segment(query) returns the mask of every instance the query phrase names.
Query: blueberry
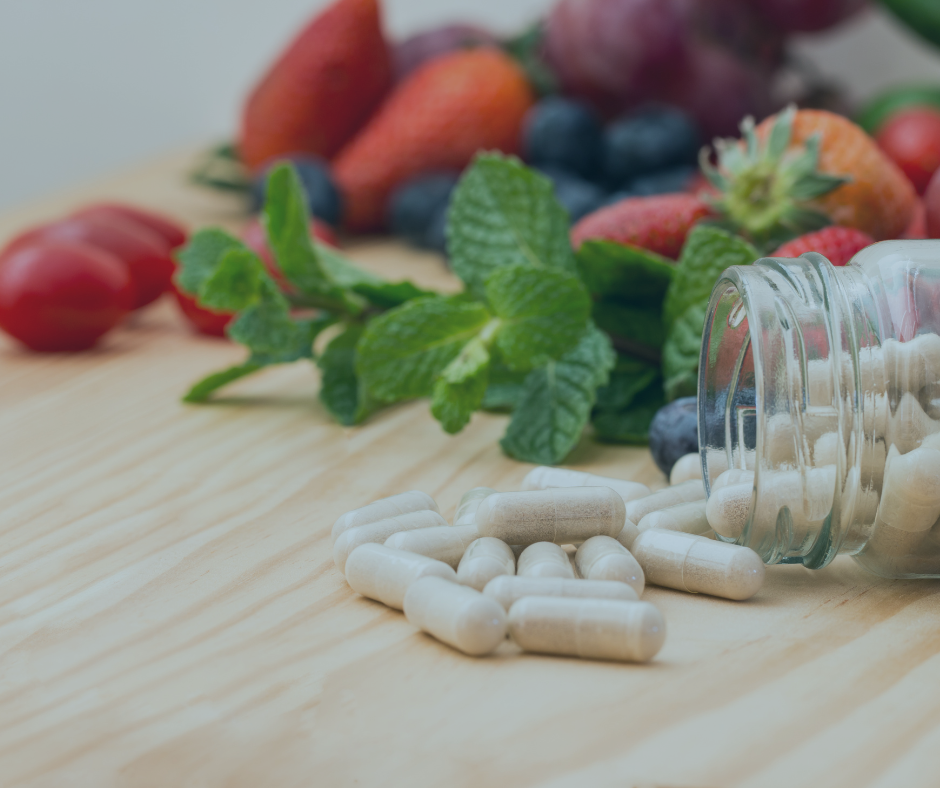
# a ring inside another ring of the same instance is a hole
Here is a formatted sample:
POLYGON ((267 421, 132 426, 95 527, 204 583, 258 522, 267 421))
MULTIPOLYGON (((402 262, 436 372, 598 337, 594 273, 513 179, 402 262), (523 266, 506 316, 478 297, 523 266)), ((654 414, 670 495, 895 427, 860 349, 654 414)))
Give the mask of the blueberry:
POLYGON ((679 192, 684 192, 695 175, 697 168, 687 165, 682 165, 639 177, 631 181, 627 188, 630 193, 637 196, 648 196, 679 192))
POLYGON ((342 197, 332 178, 328 164, 320 158, 306 154, 290 154, 279 158, 265 167, 261 174, 256 177, 252 185, 251 194, 252 212, 259 212, 264 204, 268 172, 274 164, 286 161, 292 162, 307 194, 311 215, 334 227, 340 224, 342 217, 342 197))
POLYGON ((556 198, 568 212, 571 223, 576 222, 584 216, 598 209, 604 204, 607 197, 605 192, 597 186, 574 175, 555 167, 549 166, 538 166, 538 170, 552 181, 556 198))
POLYGON ((700 131, 692 119, 685 113, 677 108, 661 105, 657 105, 619 119, 610 124, 605 131, 604 154, 604 178, 612 189, 620 188, 639 176, 682 165, 694 165, 701 142, 700 131))
POLYGON ((658 467, 668 476, 675 462, 684 455, 698 451, 698 414, 696 397, 685 397, 676 400, 659 409, 651 422, 649 430, 649 446, 654 460, 658 467))
POLYGON ((550 97, 541 101, 530 110, 524 121, 522 139, 523 157, 529 164, 559 167, 585 179, 597 178, 601 164, 603 147, 603 132, 598 118, 590 108, 579 102, 559 97, 550 97))
POLYGON ((458 180, 458 174, 449 172, 434 172, 417 176, 402 183, 393 191, 388 204, 388 221, 392 232, 418 246, 425 246, 429 229, 436 218, 438 218, 442 208, 447 206, 452 192, 458 180))

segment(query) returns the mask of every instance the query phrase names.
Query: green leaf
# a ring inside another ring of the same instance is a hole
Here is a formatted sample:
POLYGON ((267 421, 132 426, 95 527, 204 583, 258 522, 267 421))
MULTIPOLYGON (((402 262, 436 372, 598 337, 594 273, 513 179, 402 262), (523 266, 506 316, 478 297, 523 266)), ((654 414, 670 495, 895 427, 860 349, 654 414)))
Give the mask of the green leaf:
POLYGON ((458 432, 468 423, 473 412, 479 408, 487 388, 490 355, 483 340, 476 338, 467 343, 456 358, 451 361, 434 383, 431 410, 433 415, 441 424, 445 431, 452 434, 458 432))
POLYGON ((581 245, 577 253, 577 260, 582 279, 591 295, 605 297, 614 296, 621 302, 653 307, 661 303, 675 272, 675 264, 666 258, 631 245, 602 240, 588 240, 581 245))
POLYGON ((524 394, 514 412, 501 445, 506 453, 519 460, 541 464, 554 464, 561 461, 577 443, 590 416, 598 387, 607 383, 609 372, 615 362, 615 355, 607 337, 592 325, 576 347, 559 359, 531 372, 526 378, 524 394))
POLYGON ((673 324, 669 331, 663 350, 662 363, 666 394, 670 400, 683 396, 693 396, 697 393, 698 371, 702 335, 707 309, 707 302, 701 302, 689 306, 673 324))
POLYGON ((369 396, 362 385, 356 373, 356 346, 363 332, 363 326, 355 324, 350 326, 331 340, 318 359, 317 364, 321 371, 321 386, 319 397, 321 401, 339 423, 349 426, 360 423, 376 408, 376 404, 369 396))
POLYGON ((662 390, 657 386, 646 389, 627 409, 619 411, 601 411, 594 415, 592 422, 595 439, 605 442, 640 444, 647 444, 650 423, 658 410, 664 403, 662 390))
POLYGON ((500 360, 493 359, 490 365, 488 386, 480 406, 482 410, 503 411, 510 411, 514 409, 523 396, 525 380, 528 373, 513 370, 500 360))
POLYGON ((466 302, 431 296, 410 301, 373 319, 368 325, 359 344, 357 371, 371 395, 383 403, 430 395, 435 379, 460 352, 466 344, 480 333, 492 317, 484 305, 477 302, 466 302))
POLYGON ((186 245, 176 252, 175 257, 180 266, 176 279, 181 289, 190 294, 197 295, 207 279, 211 277, 224 255, 232 250, 250 251, 242 242, 223 230, 216 228, 207 228, 192 235, 186 245))
POLYGON ((205 401, 218 389, 234 381, 251 374, 261 369, 263 365, 249 360, 242 364, 234 366, 222 371, 211 374, 194 385, 183 398, 183 402, 194 403, 200 403, 205 401))
POLYGON ((504 267, 497 270, 488 277, 485 284, 486 297, 500 322, 494 339, 503 359, 512 369, 525 370, 541 366, 551 358, 557 358, 576 345, 586 328, 590 312, 590 298, 577 276, 563 271, 539 269, 524 264, 504 267))
POLYGON ((669 286, 664 303, 664 318, 667 329, 690 305, 708 301, 714 286, 720 275, 726 268, 736 265, 749 265, 761 256, 757 249, 744 239, 713 225, 697 225, 690 232, 682 251, 673 279, 669 286))
POLYGON ((523 166, 517 159, 496 154, 480 154, 464 174, 453 193, 448 211, 447 240, 451 266, 456 274, 476 293, 482 293, 484 282, 493 271, 504 266, 523 264, 575 273, 576 268, 568 234, 569 223, 567 214, 555 197, 550 180, 523 166))
POLYGON ((665 340, 665 329, 663 325, 661 307, 657 305, 649 308, 644 308, 637 305, 628 305, 612 300, 603 300, 593 304, 592 317, 599 328, 611 335, 618 349, 630 348, 648 357, 656 358, 665 340))
POLYGON ((630 407, 638 395, 654 386, 661 388, 660 370, 658 366, 644 360, 620 354, 617 359, 616 365, 610 375, 609 383, 598 390, 596 406, 597 411, 623 411, 630 407))
POLYGON ((235 312, 245 309, 259 300, 266 275, 264 267, 257 255, 247 249, 229 248, 222 255, 215 269, 203 282, 199 290, 199 304, 212 309, 235 312))
POLYGON ((330 280, 339 286, 353 291, 374 305, 385 309, 397 306, 409 300, 434 294, 407 281, 389 282, 356 266, 335 250, 323 244, 315 243, 315 247, 324 271, 330 280))

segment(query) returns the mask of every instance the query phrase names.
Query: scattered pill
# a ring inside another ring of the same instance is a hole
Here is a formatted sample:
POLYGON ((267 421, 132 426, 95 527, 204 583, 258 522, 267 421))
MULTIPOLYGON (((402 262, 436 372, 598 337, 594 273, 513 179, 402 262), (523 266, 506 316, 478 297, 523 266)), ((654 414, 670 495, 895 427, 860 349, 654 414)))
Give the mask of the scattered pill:
POLYGON ((512 639, 525 651, 598 659, 644 662, 652 658, 661 648, 665 639, 665 623, 659 610, 647 602, 629 602, 604 599, 579 599, 552 597, 527 596, 514 603, 509 611, 509 629, 512 639))
POLYGON ((730 484, 713 491, 706 504, 706 516, 708 524, 719 534, 727 538, 736 539, 743 533, 751 510, 753 486, 749 481, 744 483, 730 484))
POLYGON ((697 452, 684 455, 677 460, 672 469, 669 476, 669 481, 670 485, 676 485, 686 481, 702 479, 702 468, 700 455, 697 452))
POLYGON ((619 534, 615 537, 619 543, 629 550, 631 547, 636 537, 639 533, 638 526, 630 520, 626 520, 624 525, 619 534))
POLYGON ((631 587, 640 596, 644 587, 644 573, 634 556, 615 539, 605 536, 596 536, 587 540, 578 548, 575 558, 575 564, 581 577, 587 580, 606 580, 623 582, 631 587))
POLYGON ((497 491, 490 488, 484 487, 476 487, 465 493, 461 498, 455 513, 453 524, 455 526, 473 525, 475 522, 476 512, 481 501, 497 491))
POLYGON ((736 468, 723 471, 710 486, 711 492, 715 492, 723 487, 733 484, 746 483, 753 485, 755 476, 754 471, 736 468))
POLYGON ((620 495, 625 503, 650 494, 650 489, 644 484, 636 482, 612 478, 575 470, 544 466, 536 468, 529 472, 523 481, 522 489, 526 491, 573 487, 607 487, 612 489, 620 495))
POLYGON ((764 579, 765 567, 758 554, 749 548, 680 532, 651 529, 641 533, 634 546, 634 554, 642 567, 649 583, 694 593, 702 593, 734 600, 746 600, 758 591, 764 579))
POLYGON ((596 535, 617 536, 625 524, 624 501, 612 489, 604 487, 570 487, 532 491, 497 493, 485 498, 477 511, 477 526, 482 536, 496 537, 510 544, 530 544, 543 541, 565 544, 579 542, 596 535))
POLYGON ((366 543, 353 550, 346 562, 346 580, 353 590, 365 597, 379 601, 390 607, 401 610, 405 594, 410 584, 421 577, 435 576, 455 584, 456 575, 451 567, 444 563, 415 553, 399 550, 373 543, 366 543))
POLYGON ((660 490, 644 498, 633 501, 626 505, 626 518, 637 524, 648 513, 680 504, 707 498, 702 479, 696 479, 660 490))
POLYGON ((480 537, 471 543, 460 561, 457 571, 458 582, 481 591, 490 580, 501 575, 514 575, 516 566, 515 556, 510 548, 503 541, 490 537, 480 537))
POLYGON ((421 510, 439 511, 437 503, 428 495, 420 491, 410 491, 374 501, 368 505, 348 512, 340 516, 335 522, 332 529, 331 537, 334 544, 341 534, 351 528, 376 522, 388 518, 421 510))
POLYGON ((444 525, 394 533, 385 540, 384 544, 389 547, 419 554, 444 562, 456 569, 468 546, 479 536, 475 525, 455 526, 444 525))
POLYGON ((404 598, 404 613, 410 623, 445 643, 468 655, 479 656, 492 652, 505 640, 507 628, 507 615, 502 606, 495 600, 467 586, 451 582, 438 577, 424 577, 410 584, 404 598))
POLYGON ((483 590, 484 594, 495 599, 508 611, 514 602, 524 597, 531 596, 606 599, 625 601, 637 601, 639 597, 632 587, 619 581, 574 579, 547 577, 500 576, 489 581, 483 590))
POLYGON ((342 533, 333 545, 334 564, 343 572, 348 555, 361 544, 370 543, 382 544, 392 535, 399 532, 448 525, 438 512, 427 510, 419 510, 413 512, 384 519, 371 523, 350 528, 342 533))
POLYGON ((677 531, 703 536, 714 537, 715 533, 709 524, 706 514, 706 501, 699 500, 652 512, 646 515, 637 526, 639 532, 651 529, 659 529, 677 531))
POLYGON ((567 554, 561 547, 550 542, 538 542, 525 548, 518 558, 517 572, 518 576, 537 577, 554 577, 574 579, 575 575, 567 554))

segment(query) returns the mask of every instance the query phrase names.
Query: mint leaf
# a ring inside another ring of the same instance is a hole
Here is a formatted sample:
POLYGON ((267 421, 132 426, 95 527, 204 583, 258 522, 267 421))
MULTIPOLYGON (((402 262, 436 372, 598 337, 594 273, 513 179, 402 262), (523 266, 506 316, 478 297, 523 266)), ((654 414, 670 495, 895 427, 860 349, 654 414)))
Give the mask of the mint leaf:
POLYGON ((642 355, 649 358, 657 358, 660 350, 665 341, 665 328, 663 324, 660 306, 644 307, 605 299, 594 304, 592 316, 597 326, 610 335, 618 349, 642 355))
POLYGON ((211 277, 219 263, 226 253, 233 250, 250 251, 242 242, 223 230, 216 228, 207 228, 192 235, 186 245, 176 252, 175 257, 180 266, 176 279, 182 290, 193 295, 198 295, 205 281, 211 277))
POLYGON ((483 339, 477 338, 467 343, 458 355, 448 365, 434 383, 431 410, 433 415, 441 424, 445 431, 452 434, 458 432, 468 423, 473 412, 479 408, 487 388, 490 356, 483 339))
POLYGON ((357 267, 333 249, 325 245, 315 243, 315 247, 324 271, 331 281, 360 295, 374 305, 385 309, 397 306, 409 300, 435 294, 430 291, 424 290, 407 281, 389 282, 369 272, 357 267))
POLYGON ((206 401, 214 391, 234 381, 258 371, 263 365, 249 360, 243 364, 237 365, 216 373, 211 374, 194 385, 183 398, 183 402, 194 403, 200 403, 206 401))
POLYGON ((383 403, 430 395, 435 379, 460 352, 466 344, 480 333, 491 319, 490 313, 483 304, 438 297, 429 297, 410 301, 373 319, 367 326, 358 347, 357 371, 370 394, 383 403))
POLYGON ((447 240, 451 266, 456 274, 476 293, 482 293, 485 280, 493 271, 504 266, 521 264, 576 273, 576 266, 568 235, 569 217, 555 197, 550 180, 523 166, 517 159, 496 154, 480 154, 464 174, 453 193, 448 211, 447 240))
POLYGON ((561 461, 577 443, 590 416, 598 387, 607 383, 609 372, 615 362, 615 355, 606 336, 592 325, 574 348, 559 359, 531 372, 526 379, 524 394, 514 412, 501 445, 506 453, 519 460, 542 464, 553 464, 561 461))
POLYGON ((523 396, 525 380, 528 374, 510 369, 506 364, 494 359, 490 365, 488 385, 480 406, 482 410, 503 411, 510 411, 514 409, 523 396))
POLYGON ((758 250, 741 237, 732 235, 722 228, 709 225, 698 225, 690 232, 679 260, 675 276, 668 290, 664 304, 664 320, 667 330, 667 337, 663 349, 663 369, 667 396, 671 399, 696 393, 701 337, 709 299, 713 288, 721 273, 732 265, 749 265, 760 257, 758 250))
POLYGON ((258 301, 266 274, 264 267, 257 255, 247 249, 229 248, 221 256, 213 272, 204 279, 199 291, 199 304, 214 309, 233 312, 245 309, 258 301))
POLYGON ((620 302, 641 305, 651 308, 661 303, 675 272, 675 264, 666 258, 635 246, 603 240, 587 240, 577 250, 577 262, 581 277, 590 293, 595 296, 616 297, 620 302))
POLYGON ((590 299, 579 279, 566 271, 540 269, 518 264, 497 269, 485 281, 485 295, 500 322, 495 339, 502 358, 511 368, 519 370, 533 369, 573 348, 586 329, 590 311, 590 299))
POLYGON ((636 397, 628 408, 618 411, 601 411, 595 414, 592 423, 595 438, 603 442, 638 444, 647 444, 650 423, 658 410, 665 402, 660 386, 651 386, 636 397))
POLYGON ((619 355, 607 385, 600 388, 597 393, 596 411, 621 411, 629 408, 638 395, 653 386, 661 383, 659 366, 638 358, 623 355, 619 355))
POLYGON ((319 397, 321 401, 339 423, 349 426, 362 422, 375 408, 375 404, 364 389, 356 373, 356 346, 363 332, 363 325, 351 325, 331 340, 317 360, 317 364, 321 371, 321 386, 319 397))

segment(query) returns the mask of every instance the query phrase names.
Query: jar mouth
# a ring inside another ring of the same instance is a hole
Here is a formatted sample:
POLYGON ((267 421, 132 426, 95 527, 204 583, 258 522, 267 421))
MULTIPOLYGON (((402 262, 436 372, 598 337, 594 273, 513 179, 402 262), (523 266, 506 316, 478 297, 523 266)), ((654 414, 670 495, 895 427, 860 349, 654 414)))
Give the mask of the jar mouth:
POLYGON ((840 332, 841 300, 830 263, 820 255, 811 254, 799 259, 762 259, 749 266, 728 268, 714 288, 705 323, 699 373, 699 439, 707 491, 710 497, 719 475, 731 469, 754 472, 737 479, 736 484, 752 484, 747 522, 718 537, 751 547, 768 563, 786 562, 822 566, 838 553, 843 535, 838 526, 837 480, 843 478, 845 466, 844 448, 853 425, 845 422, 835 370, 841 368, 840 347, 831 339, 840 332), (834 461, 822 468, 814 464, 815 443, 823 435, 835 438, 834 461))

